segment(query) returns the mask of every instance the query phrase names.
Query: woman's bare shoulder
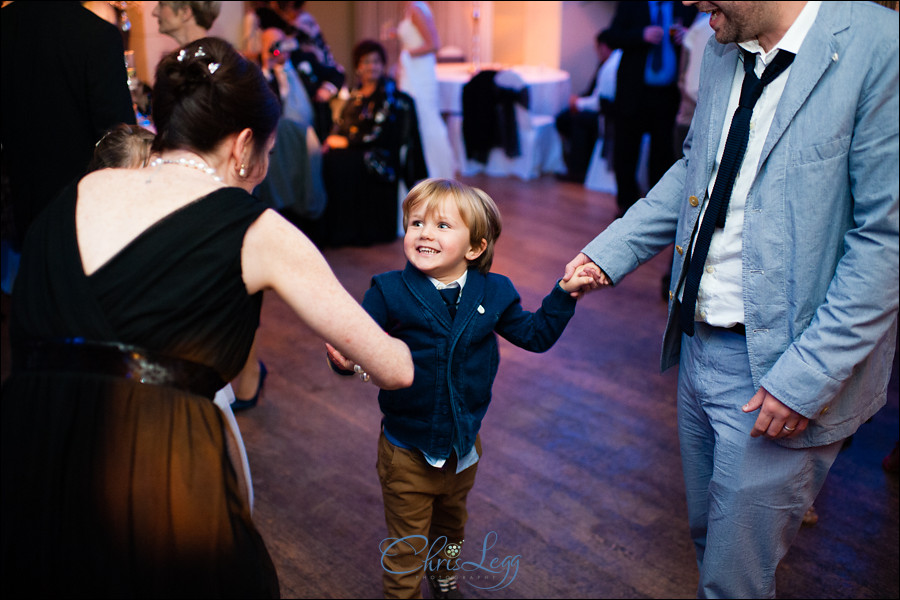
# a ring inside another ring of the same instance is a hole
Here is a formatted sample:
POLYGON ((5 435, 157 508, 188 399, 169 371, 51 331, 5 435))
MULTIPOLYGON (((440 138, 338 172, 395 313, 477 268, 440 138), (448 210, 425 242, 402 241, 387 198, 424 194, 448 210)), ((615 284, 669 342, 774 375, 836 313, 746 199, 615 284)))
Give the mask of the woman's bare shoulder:
POLYGON ((188 171, 182 176, 173 177, 169 174, 160 173, 152 167, 135 169, 104 169, 90 173, 81 179, 78 186, 79 202, 104 204, 108 202, 126 202, 134 208, 141 206, 152 206, 176 208, 208 194, 223 186, 202 173, 193 173, 188 171))

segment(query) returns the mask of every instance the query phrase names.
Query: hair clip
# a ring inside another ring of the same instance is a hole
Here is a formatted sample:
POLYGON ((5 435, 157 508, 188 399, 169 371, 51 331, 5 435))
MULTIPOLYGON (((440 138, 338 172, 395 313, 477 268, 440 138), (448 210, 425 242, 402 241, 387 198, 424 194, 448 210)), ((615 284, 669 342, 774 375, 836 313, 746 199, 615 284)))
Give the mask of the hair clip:
POLYGON ((208 64, 208 68, 210 75, 214 74, 216 70, 220 67, 220 63, 218 63, 212 62, 208 64))
POLYGON ((197 50, 194 55, 195 58, 201 57, 205 57, 206 55, 205 51, 203 49, 201 45, 197 50))
POLYGON ((182 62, 184 59, 186 55, 186 51, 183 49, 181 49, 177 57, 178 62, 182 62))

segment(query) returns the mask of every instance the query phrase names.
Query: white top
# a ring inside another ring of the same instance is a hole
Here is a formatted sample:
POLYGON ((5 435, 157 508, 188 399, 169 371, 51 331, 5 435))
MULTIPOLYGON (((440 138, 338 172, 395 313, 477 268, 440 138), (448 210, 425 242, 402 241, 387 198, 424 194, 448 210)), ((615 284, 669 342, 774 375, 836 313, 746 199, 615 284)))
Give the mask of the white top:
MULTIPOLYGON (((406 17, 397 25, 397 35, 403 49, 407 50, 418 48, 424 44, 424 39, 410 17, 406 17)), ((415 5, 429 18, 431 14, 429 6, 424 2, 416 2, 415 5)))
MULTIPOLYGON (((763 147, 780 99, 791 72, 790 67, 765 87, 752 112, 747 150, 736 178, 726 215, 725 228, 714 231, 698 293, 695 319, 719 327, 730 327, 738 323, 744 323, 744 305, 742 295, 742 237, 744 210, 749 190, 756 176, 763 147)), ((766 54, 756 40, 738 44, 756 56, 755 72, 759 77, 781 49, 797 54, 817 15, 821 1, 810 1, 775 47, 766 54)), ((726 114, 733 115, 738 105, 744 74, 743 64, 739 60, 735 70, 730 98, 726 114)), ((716 159, 703 208, 704 213, 713 189, 730 127, 723 127, 716 159)), ((730 125, 731 117, 725 122, 730 125)), ((699 222, 696 231, 700 229, 699 222)))
MULTIPOLYGON (((446 125, 439 111, 439 87, 436 76, 436 56, 433 51, 413 57, 410 51, 421 47, 425 40, 409 16, 398 25, 397 32, 403 47, 399 59, 399 88, 410 95, 414 100, 423 152, 429 177, 453 178, 456 173, 456 165, 446 125)), ((429 7, 425 2, 416 2, 415 6, 429 19, 431 14, 429 7)))
POLYGON ((592 111, 599 112, 600 108, 600 99, 614 100, 616 91, 616 80, 618 67, 622 53, 622 49, 616 49, 609 56, 600 68, 597 77, 593 90, 589 96, 580 97, 576 99, 576 106, 579 111, 592 111))

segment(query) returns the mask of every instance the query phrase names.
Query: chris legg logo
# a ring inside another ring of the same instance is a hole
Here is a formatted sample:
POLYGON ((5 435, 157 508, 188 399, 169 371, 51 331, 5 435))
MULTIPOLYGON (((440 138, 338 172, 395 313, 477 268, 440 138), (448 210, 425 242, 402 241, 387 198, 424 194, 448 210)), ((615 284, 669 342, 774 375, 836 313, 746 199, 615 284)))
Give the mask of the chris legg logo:
POLYGON ((518 573, 520 555, 502 557, 489 555, 499 536, 493 530, 485 536, 479 561, 460 561, 461 545, 449 542, 445 536, 438 537, 430 546, 427 536, 415 535, 398 538, 385 538, 380 545, 382 567, 389 573, 401 575, 415 572, 424 566, 426 577, 430 573, 445 570, 465 574, 457 576, 458 580, 463 581, 474 587, 485 590, 499 590, 511 585, 518 573), (389 564, 391 557, 411 554, 419 558, 422 563, 403 571, 394 571, 389 564), (480 585, 493 582, 493 586, 480 585))

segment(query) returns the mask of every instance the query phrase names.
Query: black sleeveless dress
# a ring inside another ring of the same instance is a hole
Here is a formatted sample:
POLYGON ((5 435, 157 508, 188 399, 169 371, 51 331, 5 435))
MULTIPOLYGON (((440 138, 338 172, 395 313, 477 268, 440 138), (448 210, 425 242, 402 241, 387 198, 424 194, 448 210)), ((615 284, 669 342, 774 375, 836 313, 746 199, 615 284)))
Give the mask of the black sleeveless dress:
POLYGON ((145 231, 91 276, 84 275, 75 232, 76 189, 72 185, 30 228, 13 296, 10 328, 13 368, 2 392, 2 591, 39 596, 130 597, 278 597, 279 591, 274 567, 239 488, 235 467, 227 458, 224 421, 219 410, 208 398, 177 388, 81 370, 36 371, 22 365, 22 350, 30 341, 69 338, 122 343, 213 367, 225 382, 233 378, 245 363, 258 323, 262 294, 248 295, 241 276, 241 249, 245 232, 267 207, 239 188, 222 188, 172 213, 145 231))

